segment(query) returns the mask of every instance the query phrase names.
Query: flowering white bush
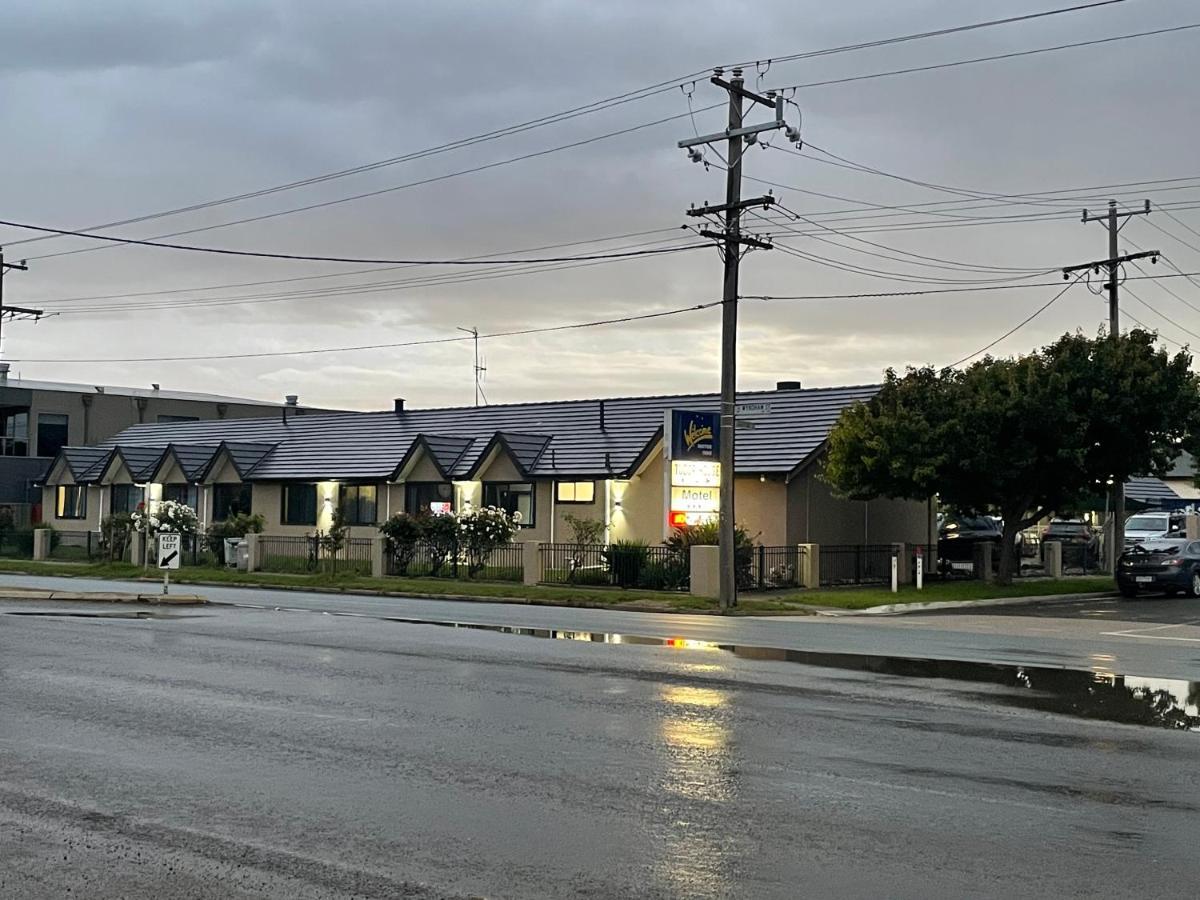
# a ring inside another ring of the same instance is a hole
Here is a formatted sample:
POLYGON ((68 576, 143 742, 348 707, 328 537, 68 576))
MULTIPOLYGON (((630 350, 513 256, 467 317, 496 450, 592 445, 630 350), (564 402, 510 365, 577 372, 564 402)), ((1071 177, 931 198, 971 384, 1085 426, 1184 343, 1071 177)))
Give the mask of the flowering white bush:
POLYGON ((488 558, 497 547, 509 542, 519 529, 520 513, 510 514, 500 507, 488 506, 467 509, 456 515, 460 552, 467 558, 469 574, 473 576, 482 570, 488 558))
POLYGON ((144 504, 139 504, 136 511, 131 516, 133 529, 149 536, 162 532, 186 534, 194 534, 198 527, 198 516, 191 507, 173 500, 152 502, 148 514, 144 504))

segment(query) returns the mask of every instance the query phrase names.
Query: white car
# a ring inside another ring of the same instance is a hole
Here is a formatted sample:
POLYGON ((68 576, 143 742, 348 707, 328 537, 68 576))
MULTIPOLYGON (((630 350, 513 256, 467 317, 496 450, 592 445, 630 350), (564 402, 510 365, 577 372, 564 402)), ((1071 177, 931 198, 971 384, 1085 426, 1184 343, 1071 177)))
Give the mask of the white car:
POLYGON ((1185 517, 1182 513, 1149 512, 1136 514, 1127 519, 1125 525, 1125 546, 1131 546, 1147 540, 1152 540, 1183 535, 1185 531, 1185 517))

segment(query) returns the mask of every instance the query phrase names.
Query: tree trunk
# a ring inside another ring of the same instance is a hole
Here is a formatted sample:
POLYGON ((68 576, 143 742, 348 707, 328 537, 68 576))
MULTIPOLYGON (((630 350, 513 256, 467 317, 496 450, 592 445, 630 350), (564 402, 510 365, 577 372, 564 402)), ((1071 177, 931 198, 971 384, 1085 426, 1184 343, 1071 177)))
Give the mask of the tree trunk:
POLYGON ((1001 585, 1011 585, 1015 572, 1014 562, 1019 567, 1020 559, 1015 557, 1015 539, 1020 530, 1020 523, 1015 517, 1005 516, 999 556, 999 564, 996 582, 1001 585))

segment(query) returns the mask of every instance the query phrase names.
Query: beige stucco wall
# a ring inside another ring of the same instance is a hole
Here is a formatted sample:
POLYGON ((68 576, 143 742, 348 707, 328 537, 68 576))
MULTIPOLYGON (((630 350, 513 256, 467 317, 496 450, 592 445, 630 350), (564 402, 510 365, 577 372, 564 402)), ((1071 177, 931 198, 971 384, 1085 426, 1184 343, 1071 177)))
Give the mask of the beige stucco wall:
POLYGON ((520 482, 528 480, 521 475, 516 466, 506 453, 498 448, 492 452, 476 474, 476 480, 483 482, 520 482))
POLYGON ((161 484, 188 484, 188 479, 180 466, 173 456, 169 455, 155 475, 154 482, 161 484))
POLYGON ((404 481, 425 482, 442 482, 446 480, 438 470, 436 466, 426 453, 422 449, 403 475, 404 481))
POLYGON ((221 451, 219 457, 211 468, 205 480, 206 484, 223 483, 238 483, 242 480, 227 452, 221 451))
POLYGON ((745 529, 749 537, 757 543, 767 546, 778 546, 787 543, 786 515, 787 489, 782 479, 775 478, 762 481, 757 477, 738 477, 735 482, 735 517, 737 524, 745 529))
MULTIPOLYGON (((97 531, 102 516, 101 503, 107 506, 106 499, 108 487, 89 485, 87 489, 87 516, 82 519, 59 519, 56 515, 57 510, 56 499, 56 486, 48 485, 42 488, 43 504, 42 521, 48 523, 57 530, 67 532, 97 531)), ((61 485, 73 483, 68 472, 58 480, 61 485)))
POLYGON ((610 540, 641 540, 651 544, 661 543, 666 529, 666 514, 663 495, 664 485, 664 461, 660 452, 656 451, 641 472, 626 482, 614 482, 612 488, 615 500, 620 500, 620 507, 613 506, 610 540))
POLYGON ((590 503, 562 503, 557 501, 557 482, 553 483, 550 495, 554 508, 554 520, 553 541, 561 543, 572 541, 572 530, 565 520, 568 515, 581 519, 589 519, 603 524, 605 520, 605 480, 595 480, 594 501, 590 503))
MULTIPOLYGON (((252 486, 252 512, 263 515, 265 522, 263 534, 300 536, 312 534, 317 531, 327 531, 332 523, 333 512, 338 501, 338 485, 334 482, 317 482, 317 525, 282 525, 282 484, 254 482, 252 486)), ((348 527, 349 536, 355 538, 369 538, 379 533, 376 525, 362 525, 348 527)), ((380 501, 384 485, 377 485, 377 519, 383 521, 383 508, 380 501)))

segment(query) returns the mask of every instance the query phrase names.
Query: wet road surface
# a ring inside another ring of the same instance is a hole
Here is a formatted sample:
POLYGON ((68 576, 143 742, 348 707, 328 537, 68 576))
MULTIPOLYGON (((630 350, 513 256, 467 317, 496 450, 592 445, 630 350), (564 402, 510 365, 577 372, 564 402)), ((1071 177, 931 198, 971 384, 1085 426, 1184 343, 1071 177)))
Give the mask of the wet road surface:
MULTIPOLYGON (((683 640, 667 646, 605 642, 579 632, 548 640, 517 634, 393 622, 377 618, 222 607, 163 610, 143 619, 128 607, 0 604, 0 897, 186 898, 315 897, 951 897, 1196 896, 1194 845, 1200 810, 1199 734, 1158 726, 1191 723, 1200 684, 1031 669, 1032 687, 977 678, 921 677, 757 658, 683 640), (1052 693, 1056 677, 1104 709, 1026 702, 1052 693), (1110 722, 1136 708, 1155 726, 1110 722)), ((904 635, 895 625, 863 625, 856 635, 904 635)))
MULTIPOLYGON (((886 656, 985 661, 1006 664, 1040 664, 1087 670, 1099 664, 1118 672, 1170 678, 1200 680, 1200 623, 1160 633, 1124 634, 1139 627, 1137 620, 1126 623, 1108 616, 1053 615, 1062 604, 969 610, 956 615, 944 612, 888 617, 877 616, 830 618, 814 616, 743 618, 546 607, 506 603, 484 603, 206 586, 188 588, 215 602, 238 604, 251 608, 294 610, 297 615, 314 610, 347 615, 378 616, 594 632, 609 632, 836 653, 868 653, 886 656)), ((88 590, 146 590, 146 582, 123 582, 0 575, 0 585, 88 590)), ((1160 603, 1182 610, 1200 609, 1200 603, 1179 599, 1160 603)))

